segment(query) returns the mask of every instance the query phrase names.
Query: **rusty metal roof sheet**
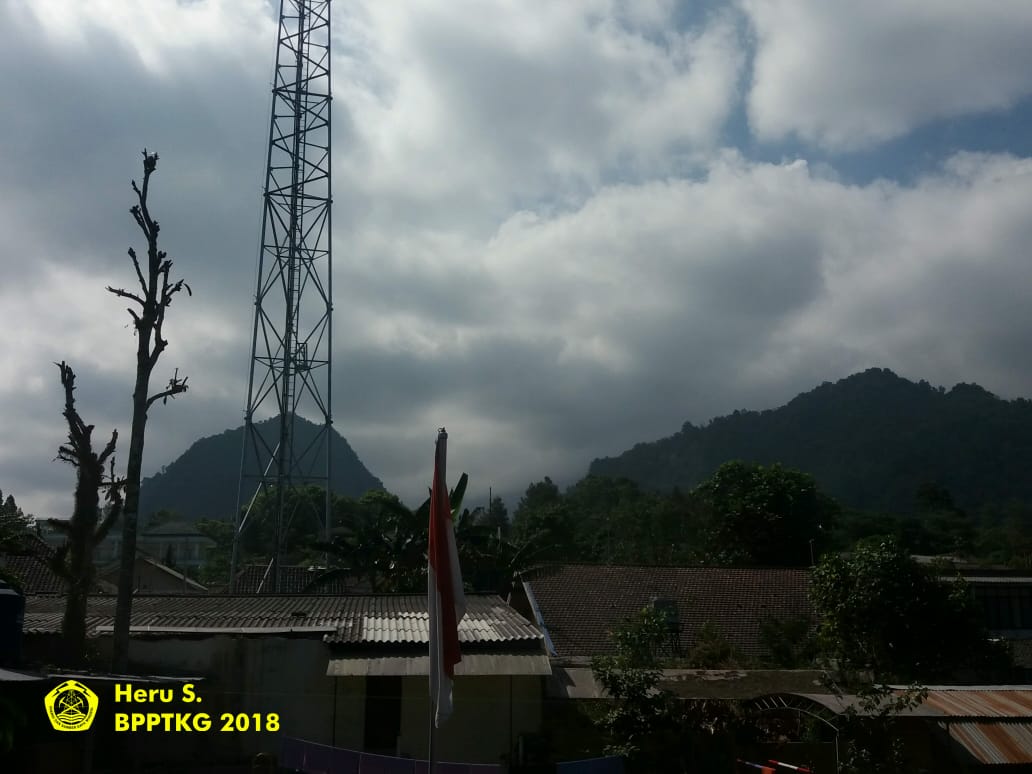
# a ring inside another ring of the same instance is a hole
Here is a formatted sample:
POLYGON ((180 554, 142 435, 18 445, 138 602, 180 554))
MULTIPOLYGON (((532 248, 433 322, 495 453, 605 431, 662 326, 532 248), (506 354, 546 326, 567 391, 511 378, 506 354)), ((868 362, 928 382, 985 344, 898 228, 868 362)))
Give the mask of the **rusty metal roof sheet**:
POLYGON ((961 745, 977 760, 983 764, 1011 764, 1032 763, 1032 723, 1014 722, 964 722, 940 722, 939 726, 948 732, 951 738, 961 745))
MULTIPOLYGON (((131 631, 138 634, 177 633, 187 634, 216 633, 235 634, 324 633, 326 641, 333 644, 428 643, 428 618, 426 597, 421 595, 392 596, 240 595, 140 595, 134 598, 131 631)), ((542 636, 532 624, 494 595, 467 595, 467 615, 459 625, 459 640, 464 643, 537 642, 542 636)), ((59 633, 64 609, 63 596, 28 596, 26 600, 24 631, 30 634, 59 633)), ((115 597, 90 597, 87 610, 87 632, 92 636, 109 632, 113 624, 115 597)))
MULTIPOLYGON (((1032 718, 1032 688, 1009 686, 1000 688, 953 686, 938 686, 928 689, 925 700, 918 706, 898 714, 910 717, 919 717, 953 722, 963 720, 998 720, 1006 722, 1032 718)), ((855 695, 845 695, 801 693, 795 694, 818 704, 839 714, 851 707, 859 709, 860 701, 855 695)))
POLYGON ((950 717, 991 718, 1025 718, 1032 717, 1032 690, 1008 689, 999 690, 995 689, 935 689, 928 692, 923 708, 936 711, 942 715, 950 717))

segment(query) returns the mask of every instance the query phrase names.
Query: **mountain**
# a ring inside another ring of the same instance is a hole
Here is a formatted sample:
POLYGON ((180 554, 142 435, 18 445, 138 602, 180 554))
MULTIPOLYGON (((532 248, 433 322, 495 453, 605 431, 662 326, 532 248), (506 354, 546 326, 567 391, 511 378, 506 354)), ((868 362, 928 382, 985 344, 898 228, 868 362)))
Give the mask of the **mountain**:
MULTIPOLYGON (((219 434, 202 438, 191 445, 187 451, 157 474, 142 481, 139 513, 145 517, 156 510, 165 509, 178 512, 183 520, 191 522, 201 518, 232 519, 236 507, 244 427, 239 427, 219 434)), ((335 494, 357 497, 371 489, 383 489, 383 483, 370 473, 344 438, 331 429, 332 488, 335 494)), ((320 427, 298 416, 295 425, 295 448, 306 449, 316 438, 320 427)), ((270 419, 255 425, 263 438, 273 438, 278 431, 278 419, 270 419)))
POLYGON ((885 369, 871 369, 831 384, 827 382, 776 409, 763 411, 736 411, 698 428, 687 422, 675 435, 650 443, 640 443, 617 457, 593 460, 589 472, 597 475, 624 476, 654 490, 690 489, 710 475, 722 462, 738 459, 765 464, 777 462, 811 473, 823 490, 845 505, 863 509, 902 512, 912 511, 916 491, 924 482, 946 486, 959 506, 968 509, 1013 499, 1032 504, 1032 402, 1025 399, 1003 400, 975 384, 958 384, 950 390, 904 379, 885 369))

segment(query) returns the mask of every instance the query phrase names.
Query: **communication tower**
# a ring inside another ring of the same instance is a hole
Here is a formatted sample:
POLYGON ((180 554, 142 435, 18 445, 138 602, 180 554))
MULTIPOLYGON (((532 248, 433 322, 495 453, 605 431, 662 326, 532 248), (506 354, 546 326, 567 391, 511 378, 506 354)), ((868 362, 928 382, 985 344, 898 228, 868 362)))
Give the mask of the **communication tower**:
POLYGON ((268 547, 271 558, 265 589, 279 592, 281 555, 287 530, 295 519, 317 519, 323 538, 328 534, 331 498, 331 364, 332 340, 330 15, 330 0, 281 0, 262 214, 262 227, 237 505, 235 516, 230 585, 235 583, 242 535, 262 520, 275 536, 268 547), (313 484, 324 488, 324 499, 318 504, 290 495, 293 490, 313 484), (296 433, 301 416, 318 426, 314 438, 296 433), (266 507, 259 513, 252 506, 264 491, 266 507))

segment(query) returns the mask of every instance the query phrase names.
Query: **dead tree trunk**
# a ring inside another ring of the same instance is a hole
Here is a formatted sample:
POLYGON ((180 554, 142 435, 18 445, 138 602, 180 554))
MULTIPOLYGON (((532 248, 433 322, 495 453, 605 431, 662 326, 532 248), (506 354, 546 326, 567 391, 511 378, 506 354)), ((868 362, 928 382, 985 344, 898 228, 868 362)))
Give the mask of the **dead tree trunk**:
POLYGON ((191 289, 182 280, 172 281, 169 275, 173 263, 158 247, 159 224, 152 217, 148 208, 149 181, 156 168, 158 155, 144 152, 144 175, 141 188, 131 182, 138 201, 130 210, 147 242, 147 260, 143 266, 134 249, 128 250, 140 289, 136 293, 122 288, 107 287, 109 291, 117 296, 131 300, 135 305, 128 308, 137 335, 137 366, 133 397, 133 411, 126 477, 122 548, 114 629, 113 671, 125 673, 128 669, 129 643, 134 567, 136 554, 139 496, 146 424, 149 407, 158 400, 164 402, 187 390, 187 378, 178 378, 178 369, 164 390, 153 395, 149 394, 152 371, 168 343, 163 337, 163 325, 166 311, 176 294, 185 288, 189 294, 191 289))
POLYGON ((95 574, 93 555, 96 545, 101 542, 120 515, 122 507, 121 482, 114 478, 113 467, 117 430, 112 432, 111 438, 100 453, 95 452, 92 445, 93 425, 86 425, 75 408, 74 392, 75 374, 71 368, 63 362, 58 364, 65 396, 64 416, 68 425, 68 443, 59 447, 58 459, 76 467, 77 477, 72 518, 68 521, 50 520, 50 524, 66 535, 66 541, 52 559, 52 567, 68 584, 67 600, 62 623, 64 658, 69 665, 78 666, 85 661, 86 619, 88 595, 93 585, 95 574), (107 512, 103 514, 100 502, 102 491, 106 492, 107 512), (105 478, 105 465, 110 462, 110 474, 105 478))

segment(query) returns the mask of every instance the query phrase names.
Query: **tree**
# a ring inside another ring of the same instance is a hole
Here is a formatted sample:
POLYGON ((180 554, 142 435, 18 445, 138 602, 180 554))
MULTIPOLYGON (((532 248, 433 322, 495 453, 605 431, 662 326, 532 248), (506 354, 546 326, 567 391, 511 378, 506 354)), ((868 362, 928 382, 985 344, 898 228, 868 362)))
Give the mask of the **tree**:
POLYGON ((52 519, 48 523, 67 537, 52 559, 52 568, 68 582, 68 588, 65 611, 62 623, 62 638, 68 660, 73 663, 81 662, 85 655, 85 625, 88 595, 94 583, 93 552, 117 520, 123 507, 122 490, 123 482, 114 477, 114 454, 118 435, 116 429, 100 453, 94 450, 92 442, 93 425, 85 425, 74 405, 75 373, 65 362, 58 364, 65 397, 64 416, 68 425, 68 441, 58 449, 58 459, 73 466, 77 476, 72 517, 68 521, 52 519), (108 506, 103 512, 99 500, 103 491, 108 506), (105 476, 105 465, 110 465, 109 472, 105 476))
POLYGON ((913 538, 908 545, 916 554, 935 554, 969 555, 973 549, 976 536, 976 530, 972 519, 961 509, 955 505, 952 495, 946 488, 936 484, 926 483, 919 487, 916 496, 917 518, 911 521, 913 538))
POLYGON ((870 672, 876 681, 928 681, 946 678, 963 669, 991 675, 1008 668, 1009 657, 990 640, 973 597, 962 580, 944 581, 913 560, 902 546, 890 539, 858 544, 849 556, 827 555, 813 572, 812 598, 820 621, 818 635, 824 654, 834 659, 841 670, 870 672))
POLYGON ((126 474, 122 550, 114 626, 113 669, 117 672, 127 672, 134 569, 136 553, 139 497, 146 426, 149 408, 158 400, 164 402, 187 390, 187 377, 179 378, 177 369, 164 390, 151 395, 150 382, 152 373, 167 344, 163 329, 166 312, 176 295, 184 289, 190 294, 191 290, 183 281, 169 279, 172 262, 158 246, 159 224, 151 215, 148 205, 149 183, 157 165, 158 155, 143 150, 143 187, 138 187, 135 180, 131 184, 138 201, 129 209, 147 242, 147 256, 144 266, 132 246, 128 251, 139 286, 139 292, 108 286, 108 291, 133 303, 128 309, 137 337, 137 359, 135 383, 132 398, 132 421, 126 474))
POLYGON ((773 617, 761 622, 759 634, 761 642, 767 654, 763 665, 768 668, 787 669, 799 669, 812 667, 817 656, 816 630, 815 623, 808 615, 797 615, 783 618, 773 617))
POLYGON ((666 618, 656 610, 647 608, 612 632, 616 654, 592 658, 593 675, 613 701, 599 718, 598 724, 609 740, 606 752, 626 757, 630 772, 656 772, 730 771, 733 765, 734 737, 744 731, 743 720, 737 705, 719 700, 684 700, 660 686, 664 665, 659 656, 668 640, 666 618))
POLYGON ((8 495, 5 500, 0 489, 0 553, 16 552, 21 550, 27 537, 31 534, 31 529, 34 523, 34 519, 31 515, 26 516, 23 511, 17 504, 13 495, 8 495))
POLYGON ((508 537, 511 525, 508 516, 508 511, 501 497, 495 496, 491 500, 486 510, 479 508, 474 511, 477 524, 486 528, 495 530, 502 538, 508 537))
MULTIPOLYGON (((0 554, 9 553, 17 554, 22 552, 25 548, 32 535, 32 528, 35 521, 32 516, 26 516, 22 510, 17 504, 13 496, 9 494, 5 500, 0 490, 0 554)), ((14 573, 0 566, 0 581, 4 581, 20 587, 21 579, 14 573)))
POLYGON ((547 475, 542 482, 530 483, 524 495, 520 500, 514 513, 514 522, 518 521, 530 512, 540 508, 557 504, 562 498, 559 488, 547 475))
POLYGON ((205 585, 225 583, 230 571, 230 556, 234 535, 234 526, 228 522, 216 520, 201 519, 194 523, 195 529, 201 534, 214 541, 215 545, 207 553, 199 574, 199 580, 205 585))
POLYGON ((721 465, 711 478, 699 485, 693 493, 706 511, 704 541, 709 560, 721 564, 745 564, 769 566, 804 566, 811 563, 811 555, 818 556, 839 510, 835 502, 819 491, 812 476, 780 465, 763 466, 734 461, 721 465))
MULTIPOLYGON (((855 691, 856 702, 847 705, 838 720, 838 730, 844 742, 840 764, 841 774, 867 774, 872 771, 881 774, 909 774, 915 770, 914 762, 908 758, 906 745, 898 723, 898 717, 920 706, 927 696, 927 690, 915 684, 910 685, 903 689, 895 689, 885 685, 862 684, 855 691)), ((841 691, 834 687, 836 695, 843 699, 841 691)))
POLYGON ((547 475, 543 481, 530 484, 514 512, 511 534, 514 543, 523 548, 524 555, 538 559, 567 559, 574 553, 575 527, 569 509, 556 484, 547 475))

